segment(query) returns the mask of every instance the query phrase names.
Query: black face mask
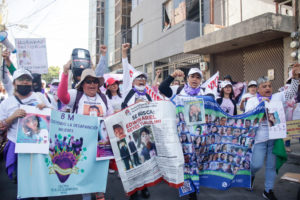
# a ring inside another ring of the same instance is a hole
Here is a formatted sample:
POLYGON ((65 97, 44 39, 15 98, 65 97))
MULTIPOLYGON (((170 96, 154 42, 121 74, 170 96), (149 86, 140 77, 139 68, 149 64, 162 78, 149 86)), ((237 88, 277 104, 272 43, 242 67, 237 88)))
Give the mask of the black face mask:
POLYGON ((16 91, 21 95, 23 96, 27 96, 32 90, 32 86, 30 85, 17 85, 16 91))

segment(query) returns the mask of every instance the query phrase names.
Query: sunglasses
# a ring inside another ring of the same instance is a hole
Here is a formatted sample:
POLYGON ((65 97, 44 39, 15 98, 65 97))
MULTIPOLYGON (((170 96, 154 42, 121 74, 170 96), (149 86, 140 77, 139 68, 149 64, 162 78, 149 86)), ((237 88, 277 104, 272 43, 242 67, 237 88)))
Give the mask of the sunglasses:
POLYGON ((94 83, 95 84, 99 84, 99 82, 100 84, 99 79, 88 79, 84 81, 86 84, 90 84, 94 83))

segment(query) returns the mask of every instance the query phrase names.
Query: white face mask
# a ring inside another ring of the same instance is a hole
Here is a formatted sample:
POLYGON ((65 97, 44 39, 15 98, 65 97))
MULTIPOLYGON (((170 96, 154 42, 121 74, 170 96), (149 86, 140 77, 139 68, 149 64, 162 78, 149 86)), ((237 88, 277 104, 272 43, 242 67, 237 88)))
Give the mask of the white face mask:
POLYGON ((145 86, 139 86, 135 85, 134 87, 138 90, 141 91, 145 91, 143 90, 147 87, 145 86))
POLYGON ((90 111, 89 115, 92 116, 97 117, 97 113, 98 115, 97 111, 90 111))

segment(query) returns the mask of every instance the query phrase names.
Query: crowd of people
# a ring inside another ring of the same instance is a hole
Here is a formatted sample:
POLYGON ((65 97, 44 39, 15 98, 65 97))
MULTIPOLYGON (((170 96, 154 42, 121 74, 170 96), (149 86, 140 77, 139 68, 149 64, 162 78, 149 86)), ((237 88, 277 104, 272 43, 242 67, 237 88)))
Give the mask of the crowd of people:
MULTIPOLYGON (((149 78, 146 73, 135 71, 131 77, 124 72, 123 80, 117 80, 111 77, 104 81, 103 75, 108 72, 105 58, 107 49, 105 45, 100 45, 101 55, 100 60, 95 69, 91 67, 73 71, 73 79, 70 84, 69 74, 71 71, 72 59, 63 66, 60 82, 57 78, 52 80, 49 92, 43 86, 40 74, 33 74, 25 69, 16 69, 10 59, 10 51, 4 51, 2 55, 6 63, 4 77, 0 86, 0 128, 2 137, 8 137, 4 152, 7 174, 12 179, 16 177, 17 161, 17 156, 14 152, 17 132, 17 119, 26 116, 26 112, 18 107, 22 104, 36 106, 40 109, 47 107, 52 109, 86 115, 101 117, 110 115, 138 102, 150 102, 154 99, 146 92, 149 86, 162 100, 169 100, 177 95, 194 96, 207 96, 216 100, 222 110, 230 115, 235 115, 253 110, 261 102, 281 101, 286 106, 294 111, 293 116, 286 116, 294 120, 300 118, 300 108, 297 103, 300 98, 299 86, 299 65, 295 65, 290 73, 286 85, 278 93, 273 93, 271 81, 266 77, 261 77, 256 81, 252 80, 247 83, 237 83, 232 81, 230 75, 225 76, 223 81, 219 82, 218 95, 210 89, 202 86, 205 81, 202 71, 198 68, 191 68, 188 73, 184 85, 180 81, 185 75, 183 71, 177 69, 159 84, 158 81, 161 71, 157 71, 152 86, 147 85, 149 78), (246 91, 244 93, 234 87, 238 85, 243 86, 246 91), (70 90, 69 84, 73 86, 70 90)), ((272 151, 274 144, 274 140, 264 141, 260 139, 268 133, 268 125, 266 120, 260 123, 255 138, 255 143, 252 148, 253 153, 250 166, 250 160, 241 163, 242 167, 251 169, 252 179, 252 188, 255 178, 255 174, 263 165, 266 158, 265 189, 263 194, 264 198, 272 200, 276 199, 273 191, 276 174, 275 164, 276 158, 272 151)), ((220 161, 219 166, 202 166, 207 168, 212 167, 232 174, 236 174, 229 166, 238 161, 233 159, 229 154, 221 154, 218 149, 225 148, 229 150, 229 146, 219 146, 208 151, 217 152, 204 159, 218 160, 227 163, 225 168, 220 161)), ((220 133, 227 136, 236 135, 238 139, 234 141, 242 147, 247 141, 243 135, 252 133, 241 133, 239 129, 228 128, 221 131, 216 127, 212 127, 212 132, 220 133)), ((50 152, 60 151, 64 148, 81 148, 82 141, 54 141, 50 141, 50 152), (59 143, 60 149, 54 149, 54 143, 59 143)), ((221 139, 214 135, 209 137, 197 137, 195 141, 200 153, 203 143, 213 143, 221 139)), ((127 43, 122 45, 122 63, 124 68, 129 66, 127 53, 131 46, 127 43)), ((197 107, 190 107, 190 122, 201 121, 197 107)), ((218 119, 219 123, 238 124, 247 126, 247 122, 240 122, 229 118, 225 121, 218 119)), ((155 149, 154 143, 149 150, 143 146, 143 153, 146 161, 150 155, 149 151, 155 149)), ((134 158, 135 165, 139 165, 142 161, 138 159, 134 148, 129 146, 134 158)), ((147 187, 140 191, 143 198, 149 198, 150 194, 147 187)), ((104 193, 95 193, 96 199, 101 200, 105 199, 104 193)), ((93 194, 82 194, 82 199, 86 200, 91 199, 93 194)), ((197 192, 189 194, 189 199, 197 200, 197 192)), ((140 199, 137 191, 128 198, 132 199, 140 199)), ((128 156, 129 151, 120 144, 123 154, 128 156)), ((109 167, 116 171, 116 163, 112 160, 109 167)), ((187 136, 182 135, 179 140, 183 142, 188 140, 187 136)), ((207 124, 213 119, 206 114, 205 119, 207 124)), ((144 143, 143 137, 147 138, 147 131, 145 131, 140 143, 144 143)), ((183 113, 179 114, 178 121, 184 118, 183 113)), ((287 150, 289 150, 289 141, 286 141, 287 150)), ((196 129, 200 133, 201 125, 196 129)), ((131 168, 128 161, 126 168, 131 168)), ((238 152, 242 149, 232 149, 238 152)), ((183 150, 189 151, 188 147, 183 150)))

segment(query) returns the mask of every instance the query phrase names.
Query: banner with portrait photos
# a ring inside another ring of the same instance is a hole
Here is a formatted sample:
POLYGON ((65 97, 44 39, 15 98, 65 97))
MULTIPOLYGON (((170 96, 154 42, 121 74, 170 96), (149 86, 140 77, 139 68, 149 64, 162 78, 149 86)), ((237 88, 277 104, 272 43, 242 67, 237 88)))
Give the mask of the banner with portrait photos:
POLYGON ((259 124, 265 113, 264 103, 260 104, 255 110, 241 115, 231 116, 224 112, 219 106, 215 100, 207 96, 194 97, 182 96, 177 96, 172 99, 176 106, 177 131, 181 142, 184 155, 185 164, 184 171, 185 181, 184 186, 179 189, 180 197, 196 191, 199 192, 199 187, 203 186, 223 190, 233 187, 244 187, 249 188, 251 180, 250 164, 255 134, 259 124), (191 123, 191 115, 200 116, 204 116, 204 121, 199 119, 199 123, 191 123), (199 109, 192 108, 196 113, 190 111, 193 104, 199 109), (186 109, 188 109, 189 116, 185 117, 186 109))
POLYGON ((117 113, 106 118, 105 123, 113 152, 121 179, 126 193, 130 195, 143 188, 157 184, 164 179, 170 186, 178 188, 183 185, 184 179, 183 167, 184 163, 183 155, 180 142, 176 131, 175 112, 175 107, 170 101, 157 101, 156 102, 135 104, 117 113))

